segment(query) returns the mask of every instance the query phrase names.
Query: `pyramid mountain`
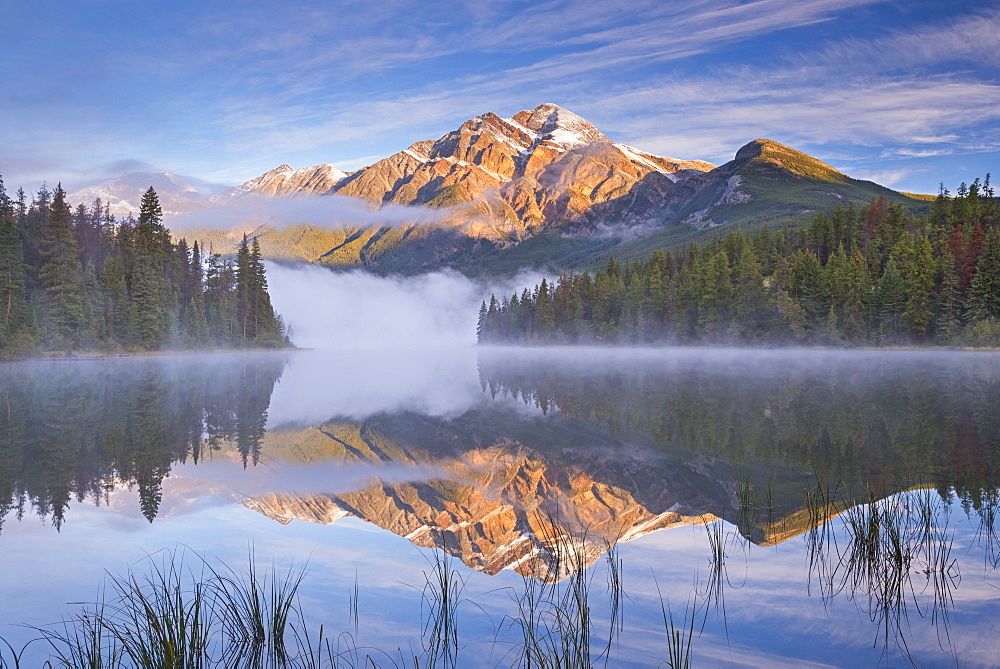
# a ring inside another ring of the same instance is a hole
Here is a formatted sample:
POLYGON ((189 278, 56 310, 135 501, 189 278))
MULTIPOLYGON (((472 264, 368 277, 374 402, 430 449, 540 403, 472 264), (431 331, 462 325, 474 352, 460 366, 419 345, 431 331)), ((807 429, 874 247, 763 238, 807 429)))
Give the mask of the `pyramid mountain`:
POLYGON ((210 242, 218 250, 228 251, 246 232, 258 237, 266 256, 302 260, 338 267, 363 267, 382 272, 416 272, 448 266, 468 272, 508 272, 526 266, 590 267, 604 262, 608 254, 645 256, 657 248, 668 248, 702 238, 720 228, 795 225, 839 203, 865 203, 879 195, 913 209, 925 206, 925 202, 867 181, 855 180, 816 158, 768 139, 757 139, 740 148, 732 160, 718 167, 705 161, 668 158, 612 141, 586 119, 548 102, 505 119, 490 111, 470 119, 437 140, 423 140, 355 172, 346 173, 327 163, 295 170, 286 163, 221 194, 205 195, 186 189, 167 210, 179 212, 229 204, 247 196, 274 197, 311 196, 349 198, 379 221, 379 208, 394 206, 393 223, 345 221, 332 212, 329 220, 280 220, 268 225, 248 224, 244 230, 193 229, 184 234, 210 242), (407 207, 413 207, 412 221, 405 220, 407 207))

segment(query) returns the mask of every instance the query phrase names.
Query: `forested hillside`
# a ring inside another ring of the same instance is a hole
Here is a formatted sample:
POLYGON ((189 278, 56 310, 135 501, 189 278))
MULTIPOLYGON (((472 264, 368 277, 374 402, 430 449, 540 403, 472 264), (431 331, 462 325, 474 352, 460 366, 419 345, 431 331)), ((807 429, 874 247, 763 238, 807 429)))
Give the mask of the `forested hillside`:
POLYGON ((586 343, 720 343, 858 345, 939 344, 1000 346, 1000 210, 988 177, 960 187, 954 198, 943 188, 926 216, 908 216, 900 205, 879 197, 860 209, 849 205, 816 215, 809 226, 792 230, 731 231, 701 246, 691 245, 677 255, 658 251, 646 261, 608 262, 606 269, 595 273, 564 273, 554 284, 544 280, 532 289, 481 305, 478 334, 480 342, 586 343))
POLYGON ((174 243, 164 225, 156 192, 150 187, 143 197, 138 218, 116 219, 99 200, 72 210, 60 185, 50 192, 44 185, 28 204, 22 189, 13 200, 7 196, 0 179, 0 356, 14 357, 43 352, 68 352, 80 350, 145 351, 167 348, 274 347, 288 343, 283 323, 272 308, 259 246, 244 239, 234 262, 182 240, 174 243))

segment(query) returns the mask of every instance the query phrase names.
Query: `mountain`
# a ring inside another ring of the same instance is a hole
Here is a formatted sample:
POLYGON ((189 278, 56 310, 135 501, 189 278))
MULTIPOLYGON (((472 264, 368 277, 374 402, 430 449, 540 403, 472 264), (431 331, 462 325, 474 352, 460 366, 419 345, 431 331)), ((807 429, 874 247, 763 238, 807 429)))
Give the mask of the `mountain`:
POLYGON ((108 205, 111 213, 117 217, 122 217, 138 213, 142 195, 152 186, 157 193, 163 213, 168 216, 209 208, 212 204, 211 196, 200 192, 187 182, 167 172, 148 173, 142 172, 131 172, 101 183, 72 192, 67 195, 67 201, 74 207, 80 204, 91 206, 96 198, 100 198, 104 204, 108 205))
POLYGON ((300 195, 323 195, 333 190, 348 175, 332 165, 326 164, 294 170, 288 164, 284 164, 221 194, 213 196, 216 201, 231 199, 248 194, 270 197, 300 195))
POLYGON ((775 227, 806 222, 817 212, 830 211, 839 204, 865 204, 873 198, 883 197, 913 210, 925 207, 928 199, 900 193, 870 181, 853 179, 820 160, 772 140, 756 139, 741 147, 733 160, 684 182, 663 209, 665 225, 641 239, 627 241, 614 253, 625 258, 637 254, 644 257, 654 250, 698 239, 719 229, 756 227, 765 223, 775 227))
POLYGON ((365 198, 375 202, 436 207, 465 208, 469 214, 494 220, 494 228, 479 228, 478 233, 491 241, 515 243, 544 229, 559 228, 591 222, 625 219, 639 203, 637 197, 626 198, 642 182, 644 191, 655 190, 658 195, 669 191, 675 183, 715 167, 703 161, 684 161, 652 155, 612 141, 584 119, 551 103, 503 119, 492 112, 475 117, 436 141, 422 141, 353 174, 335 189, 335 193, 365 198), (613 202, 617 205, 603 207, 595 217, 595 207, 613 202))
POLYGON ((655 249, 674 247, 709 236, 714 230, 739 227, 795 225, 839 203, 864 203, 879 195, 915 210, 926 203, 868 181, 855 180, 817 159, 773 141, 759 138, 739 149, 733 160, 719 166, 703 161, 668 158, 612 141, 586 119, 548 102, 505 119, 491 112, 474 117, 438 139, 419 141, 390 156, 349 174, 327 163, 295 170, 286 163, 223 193, 204 195, 165 172, 155 176, 166 190, 148 180, 138 187, 136 173, 71 195, 72 201, 91 201, 96 195, 114 202, 115 212, 135 211, 140 194, 150 184, 160 193, 165 212, 182 213, 208 207, 232 206, 246 196, 271 197, 309 196, 347 198, 348 209, 370 212, 393 205, 392 224, 371 224, 372 216, 352 217, 335 204, 327 216, 319 206, 309 217, 268 215, 272 223, 249 222, 225 231, 195 225, 185 230, 186 237, 202 239, 221 252, 233 251, 245 232, 258 237, 265 255, 274 258, 299 259, 339 267, 363 267, 382 272, 415 272, 449 266, 468 272, 511 272, 525 266, 590 267, 605 263, 609 254, 646 256, 655 249), (412 220, 407 220, 405 207, 414 207, 412 220))
MULTIPOLYGON (((429 458, 437 475, 433 479, 398 482, 374 481, 350 492, 268 492, 244 498, 242 504, 286 525, 294 519, 328 525, 346 516, 355 516, 425 547, 440 547, 461 558, 470 567, 491 574, 511 568, 525 575, 543 576, 561 542, 569 542, 584 551, 589 565, 612 545, 664 529, 713 521, 717 516, 696 511, 680 498, 675 481, 663 481, 658 488, 663 497, 651 511, 626 487, 603 480, 608 476, 594 476, 578 464, 556 462, 508 439, 438 459, 413 450, 413 443, 399 444, 370 424, 327 424, 301 432, 293 431, 274 436, 284 444, 310 442, 341 463, 372 462, 388 465, 401 455, 429 458)), ((265 442, 263 452, 282 458, 281 449, 265 442)), ((709 504, 702 496, 693 495, 694 504, 709 504)))
MULTIPOLYGON (((299 258, 335 266, 364 266, 377 271, 417 271, 449 265, 467 272, 512 271, 527 265, 574 267, 602 264, 609 253, 646 256, 657 248, 674 247, 731 227, 796 224, 839 203, 865 203, 879 195, 913 209, 925 206, 922 201, 870 182, 854 179, 815 158, 771 140, 757 139, 740 148, 733 160, 718 167, 704 161, 667 158, 614 142, 586 120, 554 104, 544 104, 505 119, 491 112, 473 118, 439 139, 416 142, 404 150, 346 176, 295 189, 290 184, 282 191, 353 197, 379 205, 415 205, 442 210, 437 224, 344 227, 334 232, 317 225, 258 231, 264 252, 276 257, 299 258)), ((249 182, 245 191, 271 195, 273 179, 293 173, 286 165, 249 182)), ((321 166, 293 172, 306 175, 321 166)))

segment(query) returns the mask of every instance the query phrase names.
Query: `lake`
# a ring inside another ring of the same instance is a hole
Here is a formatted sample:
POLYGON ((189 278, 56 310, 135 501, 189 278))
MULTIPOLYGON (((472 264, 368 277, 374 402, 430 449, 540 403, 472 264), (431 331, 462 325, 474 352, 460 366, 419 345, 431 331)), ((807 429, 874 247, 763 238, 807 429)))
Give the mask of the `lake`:
POLYGON ((36 628, 59 629, 87 603, 114 600, 113 578, 173 563, 186 574, 256 565, 262 574, 305 571, 298 592, 301 623, 339 665, 509 667, 557 656, 596 666, 649 667, 686 655, 698 666, 995 666, 1000 658, 1000 525, 1000 354, 983 352, 545 348, 520 350, 460 348, 442 350, 234 353, 3 363, 0 376, 0 633, 32 668, 54 653, 36 628))

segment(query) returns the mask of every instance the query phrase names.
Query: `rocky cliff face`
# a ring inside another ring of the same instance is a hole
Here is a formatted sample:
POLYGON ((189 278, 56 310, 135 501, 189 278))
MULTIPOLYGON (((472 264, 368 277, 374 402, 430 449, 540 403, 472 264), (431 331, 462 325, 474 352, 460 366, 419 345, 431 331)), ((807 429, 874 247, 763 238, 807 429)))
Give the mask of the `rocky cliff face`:
POLYGON ((232 252, 245 231, 259 237, 266 257, 300 259, 343 267, 366 267, 383 272, 416 272, 448 266, 476 271, 486 267, 509 272, 525 265, 549 264, 568 268, 605 262, 608 250, 625 257, 689 241, 692 233, 716 227, 792 223, 840 203, 863 203, 881 195, 905 205, 916 201, 872 183, 854 180, 815 158, 770 140, 755 140, 742 147, 731 162, 718 167, 704 161, 668 159, 611 140, 586 120, 554 104, 544 104, 505 119, 491 112, 476 116, 437 140, 424 140, 348 175, 328 163, 296 170, 285 164, 220 194, 205 195, 165 173, 156 184, 146 174, 141 187, 112 182, 70 195, 70 202, 90 204, 96 194, 113 204, 112 213, 135 211, 142 192, 152 183, 160 194, 165 213, 181 213, 211 206, 224 206, 248 195, 263 197, 316 196, 358 198, 374 209, 386 205, 416 206, 412 222, 393 212, 394 225, 344 223, 331 212, 329 220, 280 220, 279 226, 245 226, 227 238, 210 224, 203 229, 190 220, 185 235, 211 243, 219 252, 232 252), (522 248, 521 241, 545 235, 522 248))
POLYGON ((466 219, 488 218, 495 224, 477 227, 477 233, 501 241, 518 241, 545 227, 621 220, 647 211, 639 191, 663 196, 674 183, 715 167, 703 161, 684 161, 649 154, 628 146, 614 143, 584 119, 554 104, 545 104, 504 119, 491 112, 475 117, 439 139, 422 141, 339 180, 323 179, 293 179, 289 175, 314 172, 329 165, 295 171, 284 165, 241 186, 243 192, 265 195, 285 195, 298 192, 355 196, 383 204, 422 205, 462 209, 466 219))

